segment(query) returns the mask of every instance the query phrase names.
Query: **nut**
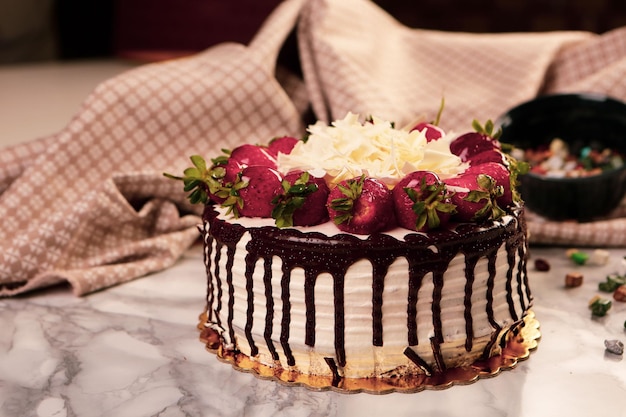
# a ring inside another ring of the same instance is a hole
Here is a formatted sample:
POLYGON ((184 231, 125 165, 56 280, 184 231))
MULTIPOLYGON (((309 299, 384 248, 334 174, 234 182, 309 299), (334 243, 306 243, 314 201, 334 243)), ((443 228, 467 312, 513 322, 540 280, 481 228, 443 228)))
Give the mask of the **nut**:
POLYGON ((583 281, 583 276, 581 273, 577 272, 571 272, 566 274, 565 279, 565 286, 569 288, 578 287, 582 285, 583 281))
POLYGON ((543 271, 541 272, 549 271, 550 269, 550 265, 548 261, 542 258, 537 258, 534 262, 535 269, 538 271, 543 271))
POLYGON ((617 288, 613 294, 613 298, 617 301, 622 302, 626 302, 626 285, 622 285, 618 287, 617 288))
POLYGON ((601 266, 605 265, 609 262, 610 258, 610 252, 606 250, 602 249, 597 249, 592 252, 592 253, 588 261, 590 265, 594 265, 601 266))

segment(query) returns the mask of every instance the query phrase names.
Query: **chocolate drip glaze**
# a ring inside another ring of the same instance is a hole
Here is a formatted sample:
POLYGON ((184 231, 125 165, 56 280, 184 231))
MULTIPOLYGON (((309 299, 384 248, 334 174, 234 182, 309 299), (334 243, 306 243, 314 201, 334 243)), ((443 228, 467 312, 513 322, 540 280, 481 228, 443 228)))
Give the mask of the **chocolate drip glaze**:
POLYGON ((421 287, 424 276, 426 272, 422 270, 416 271, 417 268, 410 265, 409 268, 409 280, 408 297, 407 316, 408 338, 408 345, 413 346, 418 345, 417 326, 417 312, 418 292, 421 287))
MULTIPOLYGON (((220 272, 220 268, 221 252, 222 244, 216 242, 215 268, 215 285, 217 289, 217 304, 215 308, 215 319, 217 324, 221 327, 221 317, 220 313, 222 309, 222 294, 223 296, 222 282, 220 272)), ((214 304, 211 302, 211 306, 214 304)))
POLYGON ((523 272, 524 274, 525 264, 526 260, 524 254, 524 248, 519 245, 517 250, 519 259, 517 277, 517 281, 518 293, 522 310, 522 311, 526 311, 526 304, 524 300, 523 281, 524 283, 523 272))
POLYGON ((465 256, 465 271, 466 279, 464 303, 464 314, 466 325, 466 339, 465 348, 467 352, 470 352, 472 348, 474 333, 473 329, 472 306, 472 301, 471 299, 473 291, 473 287, 475 276, 475 268, 479 258, 477 255, 474 254, 465 256))
POLYGON ((281 323, 281 327, 280 342, 285 354, 289 366, 295 366, 295 359, 292 353, 289 343, 291 316, 291 308, 289 284, 290 280, 290 271, 283 269, 283 276, 281 282, 281 297, 283 308, 283 313, 281 323))
POLYGON ((513 320, 516 321, 518 320, 517 311, 516 313, 513 297, 513 274, 515 266, 516 254, 517 249, 515 245, 510 242, 507 242, 507 254, 508 268, 506 276, 506 288, 507 300, 510 314, 513 320))
POLYGON ((337 276, 333 275, 333 281, 334 283, 333 288, 335 304, 335 348, 338 365, 342 367, 346 365, 345 346, 345 317, 344 312, 345 308, 344 297, 344 279, 345 275, 339 273, 337 276))
POLYGON ((211 308, 213 304, 214 300, 213 275, 211 270, 212 266, 211 256, 213 247, 212 246, 213 238, 209 234, 205 234, 203 228, 198 228, 203 235, 203 241, 204 245, 203 256, 205 268, 206 273, 208 278, 207 280, 206 301, 207 321, 211 322, 213 319, 213 312, 211 308))
POLYGON ((232 268, 234 260, 235 248, 228 246, 227 253, 227 262, 226 266, 227 274, 226 278, 228 290, 228 314, 227 323, 229 331, 230 340, 235 342, 235 334, 233 325, 234 311, 234 290, 232 268))
POLYGON ((246 337, 250 346, 251 351, 250 355, 255 357, 258 353, 258 349, 253 338, 252 333, 254 306, 254 302, 253 279, 256 262, 246 259, 246 269, 245 273, 246 283, 246 290, 248 295, 247 300, 247 318, 244 330, 246 337))
POLYGON ((489 321, 496 331, 497 333, 502 327, 496 322, 494 314, 493 305, 494 298, 493 293, 495 285, 496 271, 496 266, 497 253, 493 252, 488 258, 488 272, 489 274, 487 284, 487 289, 486 298, 487 302, 486 309, 489 321))
POLYGON ((311 271, 307 270, 305 273, 305 289, 306 316, 305 339, 305 345, 313 347, 315 344, 315 327, 316 321, 315 314, 316 310, 315 305, 315 295, 314 290, 317 276, 311 271))
POLYGON ((271 279, 272 277, 271 271, 272 261, 271 259, 265 261, 265 267, 263 281, 265 290, 266 306, 266 313, 264 335, 265 340, 273 360, 279 360, 279 357, 273 342, 272 337, 274 314, 274 303, 271 279))
MULTIPOLYGON (((526 251, 524 222, 518 223, 519 213, 505 225, 488 225, 461 224, 454 230, 444 230, 426 234, 408 232, 403 241, 381 233, 364 238, 340 233, 332 237, 316 232, 304 233, 296 229, 279 229, 272 227, 245 228, 219 219, 215 210, 208 205, 204 219, 210 228, 204 231, 217 240, 216 247, 214 276, 209 277, 218 289, 216 316, 219 316, 221 295, 219 256, 222 245, 226 246, 228 258, 226 276, 229 291, 228 330, 231 340, 235 341, 232 319, 234 291, 232 269, 236 247, 246 231, 251 236, 246 246, 246 287, 248 304, 245 332, 253 357, 258 352, 252 331, 254 307, 253 301, 254 269, 260 258, 264 261, 263 283, 266 297, 266 312, 263 336, 275 361, 279 358, 272 341, 277 335, 272 334, 274 321, 280 316, 281 330, 279 338, 288 366, 296 365, 290 346, 291 310, 290 286, 294 268, 301 268, 305 271, 304 286, 306 315, 305 342, 307 346, 315 347, 315 285, 319 274, 328 273, 333 278, 335 360, 338 367, 346 366, 344 289, 346 271, 359 260, 367 259, 372 265, 372 329, 374 346, 383 346, 383 293, 386 275, 390 265, 401 257, 408 261, 407 346, 418 345, 417 324, 417 299, 424 277, 431 272, 433 277, 433 292, 432 315, 434 335, 430 342, 440 370, 445 370, 440 347, 444 340, 440 303, 445 283, 444 275, 451 260, 460 253, 465 255, 465 277, 467 281, 465 292, 466 349, 471 350, 473 335, 472 305, 471 301, 475 266, 480 258, 487 257, 489 272, 487 287, 487 315, 493 327, 499 330, 493 309, 493 296, 497 250, 504 245, 506 249, 508 266, 506 277, 507 300, 511 317, 515 322, 519 319, 512 296, 515 279, 523 311, 526 307, 522 286, 526 288, 526 298, 530 303, 530 294, 526 279, 526 251), (271 264, 274 256, 282 261, 281 284, 282 316, 274 311, 271 264)), ((217 302, 209 296, 209 305, 217 302)))

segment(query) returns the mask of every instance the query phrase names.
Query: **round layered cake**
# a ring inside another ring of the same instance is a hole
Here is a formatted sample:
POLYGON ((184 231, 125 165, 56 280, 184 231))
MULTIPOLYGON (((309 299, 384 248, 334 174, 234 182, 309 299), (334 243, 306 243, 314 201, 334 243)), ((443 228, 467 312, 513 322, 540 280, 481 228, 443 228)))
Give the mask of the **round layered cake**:
POLYGON ((527 274, 528 245, 522 203, 515 190, 518 164, 501 151, 501 146, 489 125, 461 135, 448 134, 433 124, 424 123, 405 129, 396 129, 392 123, 351 114, 327 127, 319 123, 310 127, 304 139, 281 137, 265 145, 242 146, 207 165, 197 157, 183 179, 194 200, 206 203, 201 230, 204 241, 207 279, 207 302, 200 326, 206 346, 237 367, 286 382, 294 382, 316 387, 359 387, 377 391, 376 387, 409 386, 414 388, 427 381, 442 381, 445 374, 471 379, 475 374, 464 377, 457 370, 486 369, 490 373, 511 343, 523 343, 523 330, 528 322, 532 300, 527 274))

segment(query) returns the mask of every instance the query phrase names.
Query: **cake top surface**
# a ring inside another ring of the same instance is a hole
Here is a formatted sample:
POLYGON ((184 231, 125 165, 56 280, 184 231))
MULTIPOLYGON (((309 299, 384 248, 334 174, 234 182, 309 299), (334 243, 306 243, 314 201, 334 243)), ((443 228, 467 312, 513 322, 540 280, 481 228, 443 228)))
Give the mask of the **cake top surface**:
POLYGON ((517 176, 525 171, 525 166, 503 151, 491 121, 483 125, 473 121, 474 130, 460 134, 447 133, 435 123, 421 122, 405 128, 396 128, 394 123, 377 117, 362 118, 359 114, 348 113, 343 119, 336 120, 329 125, 319 122, 309 126, 305 137, 278 136, 263 144, 243 144, 207 162, 198 154, 191 157, 194 166, 185 170, 183 176, 165 175, 183 181, 192 203, 212 204, 224 209, 224 217, 272 219, 277 228, 316 226, 329 222, 340 231, 360 235, 389 231, 398 227, 420 232, 443 228, 453 229, 460 223, 484 223, 499 220, 523 204, 517 190, 517 176))

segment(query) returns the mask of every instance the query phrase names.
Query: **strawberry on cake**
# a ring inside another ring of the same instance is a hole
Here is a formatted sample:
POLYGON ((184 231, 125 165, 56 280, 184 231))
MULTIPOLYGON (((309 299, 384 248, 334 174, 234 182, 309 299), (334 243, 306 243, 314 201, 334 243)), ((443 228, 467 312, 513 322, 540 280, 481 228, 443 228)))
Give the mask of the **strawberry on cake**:
POLYGON ((372 392, 400 386, 415 388, 426 381, 443 381, 451 370, 468 369, 502 355, 511 339, 518 339, 529 315, 532 298, 526 273, 527 242, 522 203, 515 188, 521 165, 502 151, 491 122, 463 135, 450 134, 430 122, 399 130, 393 123, 372 116, 364 120, 352 113, 330 125, 319 122, 309 127, 305 138, 277 137, 265 145, 243 145, 207 164, 202 157, 192 156, 193 166, 181 177, 192 202, 206 204, 201 230, 204 240, 208 291, 201 326, 207 347, 237 366, 271 378, 313 386, 354 387, 366 383, 372 392))

